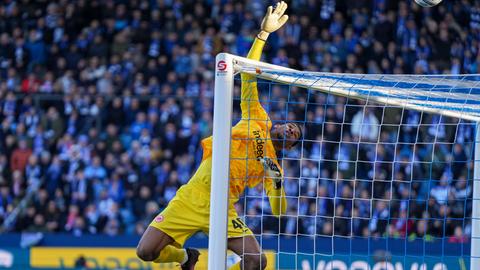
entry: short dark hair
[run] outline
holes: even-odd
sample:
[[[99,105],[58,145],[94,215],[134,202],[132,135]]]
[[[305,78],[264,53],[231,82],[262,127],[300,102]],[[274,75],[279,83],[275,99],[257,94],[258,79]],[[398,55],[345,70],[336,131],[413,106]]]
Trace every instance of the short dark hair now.
[[[297,127],[300,133],[300,135],[298,139],[298,140],[295,141],[292,145],[292,147],[297,145],[303,136],[303,129],[301,125],[299,123],[295,122],[289,122],[292,124]]]

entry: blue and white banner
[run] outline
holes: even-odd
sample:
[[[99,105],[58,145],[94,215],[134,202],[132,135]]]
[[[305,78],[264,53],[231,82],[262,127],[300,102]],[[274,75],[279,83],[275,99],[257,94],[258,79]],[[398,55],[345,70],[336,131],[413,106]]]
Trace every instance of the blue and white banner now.
[[[314,270],[464,270],[469,269],[469,259],[462,257],[449,257],[437,258],[417,256],[407,257],[394,256],[383,260],[375,261],[372,257],[358,256],[348,256],[344,255],[324,256],[318,255],[314,256],[297,254],[299,255],[284,254],[280,253],[277,259],[277,269],[291,269]]]

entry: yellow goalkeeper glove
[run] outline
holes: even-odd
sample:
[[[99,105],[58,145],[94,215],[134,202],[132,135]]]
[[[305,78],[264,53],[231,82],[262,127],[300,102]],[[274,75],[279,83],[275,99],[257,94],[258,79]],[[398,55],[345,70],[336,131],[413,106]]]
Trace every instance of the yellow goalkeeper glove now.
[[[261,32],[257,35],[257,39],[258,38],[265,41],[268,37],[270,33],[274,32],[280,28],[285,24],[288,19],[288,15],[284,14],[288,6],[283,0],[277,4],[275,8],[271,6],[268,7],[267,12],[261,24]]]

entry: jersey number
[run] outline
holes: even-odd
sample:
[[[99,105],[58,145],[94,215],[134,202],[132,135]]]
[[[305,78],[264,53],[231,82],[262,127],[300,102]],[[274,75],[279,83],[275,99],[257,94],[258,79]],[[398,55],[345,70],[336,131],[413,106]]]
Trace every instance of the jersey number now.
[[[246,225],[245,224],[240,218],[235,218],[237,219],[232,219],[232,224],[234,229],[246,229]]]

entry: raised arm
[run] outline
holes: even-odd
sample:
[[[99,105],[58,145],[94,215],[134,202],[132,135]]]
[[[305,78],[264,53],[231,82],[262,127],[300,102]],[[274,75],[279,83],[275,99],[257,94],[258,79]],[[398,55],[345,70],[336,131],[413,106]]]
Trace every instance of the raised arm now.
[[[287,5],[284,1],[278,3],[275,9],[271,6],[269,6],[261,25],[261,30],[257,35],[247,56],[248,59],[257,60],[257,61],[261,59],[261,55],[266,41],[270,33],[274,32],[284,25],[288,19],[288,15],[284,15]],[[241,102],[242,118],[247,119],[259,114],[266,114],[260,104],[259,99],[256,80],[255,76],[241,73],[241,79],[242,83],[241,90]]]

